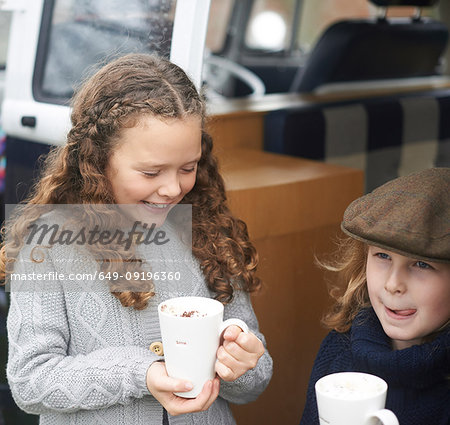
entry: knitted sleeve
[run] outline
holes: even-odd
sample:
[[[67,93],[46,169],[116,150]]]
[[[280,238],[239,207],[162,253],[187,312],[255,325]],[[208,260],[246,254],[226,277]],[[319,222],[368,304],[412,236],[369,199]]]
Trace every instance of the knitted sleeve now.
[[[300,425],[319,425],[319,422],[315,392],[315,384],[320,378],[330,373],[333,373],[339,370],[344,370],[348,367],[346,359],[349,355],[348,336],[345,334],[340,334],[335,331],[331,331],[323,340],[320,347],[313,366],[308,385],[306,401]]]
[[[256,335],[263,343],[266,348],[265,352],[258,362],[256,366],[234,381],[230,382],[221,381],[220,396],[232,403],[239,404],[243,404],[253,401],[262,393],[269,383],[272,375],[273,367],[273,362],[271,357],[267,350],[265,339],[263,335],[259,330],[258,322],[252,307],[249,294],[241,290],[235,290],[233,300],[229,305],[225,306],[224,320],[233,317],[243,320],[248,326],[250,331]]]
[[[84,355],[70,352],[71,335],[64,292],[57,281],[47,282],[42,279],[45,272],[49,277],[55,270],[51,262],[46,261],[45,267],[41,264],[18,261],[14,271],[25,280],[11,282],[11,300],[7,324],[9,343],[7,374],[9,384],[14,398],[18,406],[29,413],[39,414],[51,412],[71,412],[82,409],[100,409],[116,404],[126,404],[149,393],[145,381],[146,371],[157,358],[152,352],[140,346],[107,346],[88,352]],[[43,289],[47,283],[52,285],[52,289]],[[82,315],[79,320],[82,326]]]

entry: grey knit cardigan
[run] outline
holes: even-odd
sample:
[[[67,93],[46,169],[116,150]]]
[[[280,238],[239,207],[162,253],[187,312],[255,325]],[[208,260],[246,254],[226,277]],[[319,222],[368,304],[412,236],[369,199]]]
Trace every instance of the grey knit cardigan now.
[[[40,415],[40,424],[45,425],[162,425],[163,408],[146,388],[146,372],[152,363],[163,358],[148,349],[152,342],[161,341],[157,305],[168,298],[182,296],[195,296],[212,297],[199,266],[189,250],[174,235],[170,233],[171,243],[158,247],[142,244],[137,248],[137,254],[150,259],[152,270],[173,271],[178,273],[179,280],[154,280],[156,295],[150,299],[148,307],[141,311],[125,307],[111,294],[106,280],[92,279],[94,270],[98,270],[98,265],[86,248],[57,244],[50,247],[43,241],[44,261],[30,261],[31,256],[37,256],[34,243],[24,245],[16,261],[14,277],[11,281],[11,301],[7,324],[9,343],[7,375],[14,399],[20,408],[27,412]],[[170,417],[169,424],[226,425],[235,423],[227,402],[242,404],[255,400],[267,386],[272,374],[272,360],[267,350],[255,367],[233,382],[221,382],[220,395],[207,411]],[[233,301],[225,307],[224,318],[237,317],[245,321],[253,333],[265,343],[264,336],[259,332],[258,325],[248,294],[235,289]]]

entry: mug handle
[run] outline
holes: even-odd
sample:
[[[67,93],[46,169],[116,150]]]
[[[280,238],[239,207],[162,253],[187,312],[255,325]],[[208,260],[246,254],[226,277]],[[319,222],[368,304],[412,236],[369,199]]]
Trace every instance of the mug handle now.
[[[231,325],[235,325],[239,327],[245,333],[249,333],[249,329],[246,323],[240,319],[236,318],[232,318],[225,320],[222,324],[220,328],[220,336],[226,328]]]
[[[382,409],[376,412],[375,412],[370,415],[370,418],[376,418],[380,420],[383,425],[399,425],[399,422],[397,418],[393,412],[387,409]]]

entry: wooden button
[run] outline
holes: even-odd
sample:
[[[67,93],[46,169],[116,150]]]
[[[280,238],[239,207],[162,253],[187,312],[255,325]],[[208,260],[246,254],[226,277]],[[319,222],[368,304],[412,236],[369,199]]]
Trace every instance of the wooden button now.
[[[154,342],[150,345],[149,349],[154,353],[160,356],[163,356],[164,352],[163,350],[163,346],[162,342]]]

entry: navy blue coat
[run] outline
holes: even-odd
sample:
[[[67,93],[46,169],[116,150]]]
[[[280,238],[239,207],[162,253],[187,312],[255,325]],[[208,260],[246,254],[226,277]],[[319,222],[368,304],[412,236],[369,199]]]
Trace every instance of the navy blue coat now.
[[[448,329],[437,336],[433,341],[401,350],[392,350],[390,342],[372,308],[361,311],[354,321],[349,332],[343,333],[331,331],[323,341],[313,367],[308,388],[306,403],[300,425],[319,425],[314,387],[318,379],[330,373],[350,371],[371,373],[384,379],[388,384],[386,407],[394,412],[398,418],[400,425],[450,425],[450,330]]]

